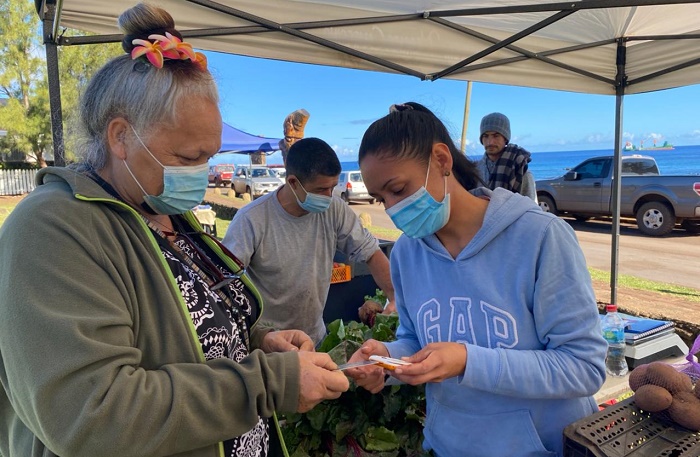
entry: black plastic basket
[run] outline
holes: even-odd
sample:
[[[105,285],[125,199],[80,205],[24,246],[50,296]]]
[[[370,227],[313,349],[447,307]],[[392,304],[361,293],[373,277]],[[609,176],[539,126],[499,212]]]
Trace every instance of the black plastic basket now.
[[[700,457],[700,434],[688,430],[674,423],[640,409],[634,404],[634,396],[567,426],[564,431],[564,457]]]

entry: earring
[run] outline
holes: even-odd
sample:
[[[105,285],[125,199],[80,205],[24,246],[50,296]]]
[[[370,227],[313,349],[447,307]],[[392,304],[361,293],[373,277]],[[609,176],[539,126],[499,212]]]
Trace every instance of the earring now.
[[[446,176],[450,176],[451,172],[450,174],[450,171],[445,171],[444,175]]]

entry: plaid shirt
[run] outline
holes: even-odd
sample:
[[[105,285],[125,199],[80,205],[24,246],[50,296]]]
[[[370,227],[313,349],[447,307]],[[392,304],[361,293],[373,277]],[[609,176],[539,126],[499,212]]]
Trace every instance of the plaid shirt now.
[[[520,193],[523,177],[528,169],[528,163],[531,161],[530,152],[514,144],[507,144],[500,157],[496,162],[492,162],[485,153],[484,157],[484,161],[489,172],[488,180],[486,183],[491,190],[501,187],[516,193]]]

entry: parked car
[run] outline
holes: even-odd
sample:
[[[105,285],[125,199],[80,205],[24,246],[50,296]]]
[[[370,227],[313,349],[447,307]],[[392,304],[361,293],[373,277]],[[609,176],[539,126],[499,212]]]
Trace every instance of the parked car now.
[[[700,176],[681,176],[661,175],[653,157],[638,155],[622,156],[620,207],[620,216],[635,217],[639,230],[646,235],[661,236],[669,233],[678,223],[689,232],[700,233]],[[569,214],[581,220],[596,216],[611,216],[612,210],[613,156],[604,156],[587,159],[559,178],[537,181],[536,186],[539,205],[545,211],[557,214]]]
[[[274,172],[277,177],[283,180],[285,179],[286,175],[286,168],[282,165],[269,165],[268,168],[273,172]]]
[[[339,177],[339,181],[332,193],[347,202],[354,201],[366,201],[371,204],[375,202],[375,199],[368,194],[366,187],[364,184],[361,173],[358,169],[357,171],[342,171]]]
[[[248,166],[248,165],[237,166],[232,179],[231,186],[236,196],[246,193],[250,194],[252,198],[256,198],[276,190],[284,181],[277,177],[267,166],[261,165]]]
[[[222,185],[226,186],[230,185],[235,166],[231,164],[220,164],[218,165],[211,165],[209,168],[208,178],[210,184],[213,184],[217,187],[222,186]]]

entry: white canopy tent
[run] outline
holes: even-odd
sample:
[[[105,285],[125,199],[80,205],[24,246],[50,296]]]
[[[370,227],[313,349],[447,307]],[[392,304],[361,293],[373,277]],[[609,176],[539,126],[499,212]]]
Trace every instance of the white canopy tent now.
[[[700,72],[700,3],[687,1],[595,0],[555,3],[533,0],[432,0],[198,0],[158,0],[158,4],[173,14],[179,30],[198,48],[236,54],[325,65],[405,73],[429,80],[446,77],[457,79],[600,94],[616,94],[617,54],[619,44],[626,47],[626,94],[638,93],[697,83]],[[55,25],[104,34],[117,34],[116,17],[136,1],[84,0],[57,0],[59,19]],[[86,40],[64,38],[57,41],[62,45],[82,43]]]
[[[183,36],[197,48],[249,56],[378,71],[403,73],[427,80],[447,78],[598,94],[608,94],[617,96],[615,154],[618,165],[615,170],[611,280],[612,302],[616,303],[617,259],[619,232],[619,177],[621,150],[622,103],[624,95],[658,90],[700,83],[700,1],[658,0],[586,0],[555,3],[533,0],[159,0],[158,4],[170,12]],[[62,163],[63,151],[56,46],[121,41],[116,21],[119,14],[134,4],[136,0],[37,0],[37,7],[43,19],[52,106],[55,156],[58,164]],[[64,27],[93,32],[100,35],[85,37],[63,37],[61,31]]]

